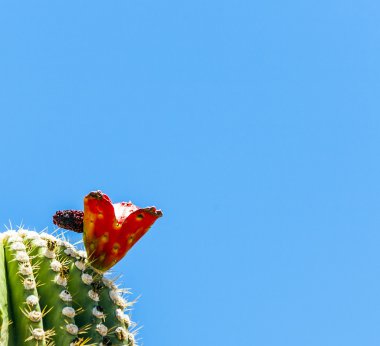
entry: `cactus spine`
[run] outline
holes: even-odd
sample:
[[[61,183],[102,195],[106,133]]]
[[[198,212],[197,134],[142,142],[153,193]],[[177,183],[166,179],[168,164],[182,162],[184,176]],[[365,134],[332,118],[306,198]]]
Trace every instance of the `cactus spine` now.
[[[0,346],[50,346],[119,345],[136,346],[134,334],[131,330],[133,326],[126,311],[132,306],[124,297],[125,291],[118,288],[114,282],[104,277],[102,273],[92,267],[88,260],[85,252],[76,250],[74,246],[64,240],[46,233],[39,233],[22,229],[17,231],[9,230],[0,235]]]

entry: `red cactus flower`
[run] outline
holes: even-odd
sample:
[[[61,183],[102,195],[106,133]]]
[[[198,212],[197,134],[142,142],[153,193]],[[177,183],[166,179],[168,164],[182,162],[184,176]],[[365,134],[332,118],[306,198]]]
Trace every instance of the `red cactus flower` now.
[[[90,262],[93,267],[103,272],[115,265],[149,229],[156,220],[162,216],[162,212],[154,207],[139,208],[130,202],[124,202],[113,204],[107,195],[99,191],[88,193],[84,200],[83,239]]]

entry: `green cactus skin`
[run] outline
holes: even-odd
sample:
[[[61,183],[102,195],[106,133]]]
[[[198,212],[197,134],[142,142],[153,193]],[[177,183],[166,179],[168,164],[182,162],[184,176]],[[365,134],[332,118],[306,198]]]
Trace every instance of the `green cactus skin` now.
[[[126,312],[133,305],[122,296],[125,291],[118,288],[113,281],[106,278],[88,263],[85,252],[76,250],[74,246],[64,240],[49,234],[19,229],[18,231],[10,230],[0,234],[0,346],[86,346],[108,346],[113,345],[136,346],[135,335],[131,330],[134,326]]]
[[[0,327],[1,325],[0,334],[0,345],[8,345],[9,335],[9,331],[8,327],[11,322],[9,319],[8,293],[6,279],[6,270],[0,270]],[[0,242],[0,268],[5,268],[5,258],[4,247],[3,242]]]

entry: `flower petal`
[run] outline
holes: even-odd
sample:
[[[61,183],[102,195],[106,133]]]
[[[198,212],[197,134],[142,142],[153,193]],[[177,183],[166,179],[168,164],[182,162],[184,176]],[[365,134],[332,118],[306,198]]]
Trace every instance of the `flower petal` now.
[[[91,265],[100,271],[104,271],[110,268],[123,258],[131,248],[149,229],[156,220],[162,216],[162,212],[154,207],[143,208],[141,209],[137,207],[130,202],[123,202],[112,205],[112,203],[108,196],[99,191],[91,193],[84,198],[84,231],[83,236],[84,242]]]

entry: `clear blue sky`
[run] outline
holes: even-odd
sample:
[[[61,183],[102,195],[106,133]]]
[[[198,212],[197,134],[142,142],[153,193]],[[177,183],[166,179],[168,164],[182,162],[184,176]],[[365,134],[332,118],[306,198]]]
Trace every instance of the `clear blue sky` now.
[[[51,215],[58,209],[81,208],[83,195],[100,188],[115,201],[130,200],[143,207],[153,204],[163,209],[165,215],[115,269],[124,275],[121,282],[141,298],[132,317],[144,327],[139,332],[144,346],[245,345],[270,346],[371,346],[380,345],[380,9],[379,1],[323,0],[313,1],[191,0],[128,0],[120,1],[3,1],[0,5],[0,93],[1,128],[0,145],[1,171],[0,223],[8,224],[8,219],[39,230],[47,226],[52,230]]]

